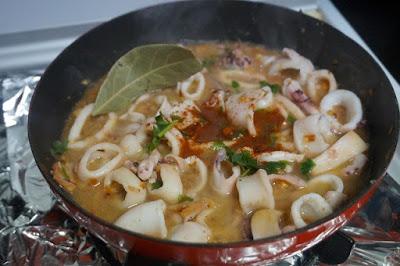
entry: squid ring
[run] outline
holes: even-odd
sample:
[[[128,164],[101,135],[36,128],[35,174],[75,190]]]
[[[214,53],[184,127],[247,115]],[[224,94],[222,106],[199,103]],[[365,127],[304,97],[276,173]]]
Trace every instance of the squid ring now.
[[[78,170],[79,177],[84,180],[91,179],[89,178],[99,179],[103,177],[117,167],[122,161],[124,157],[122,149],[117,145],[110,143],[103,142],[105,143],[99,143],[89,148],[85,153],[81,159],[79,163]],[[95,170],[88,170],[88,164],[93,154],[99,151],[99,150],[110,151],[118,153],[112,159],[99,168]]]

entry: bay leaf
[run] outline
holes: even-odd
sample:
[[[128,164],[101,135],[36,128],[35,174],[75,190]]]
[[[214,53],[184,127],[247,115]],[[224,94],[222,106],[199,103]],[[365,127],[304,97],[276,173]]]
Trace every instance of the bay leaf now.
[[[133,99],[151,90],[159,89],[176,85],[179,82],[188,78],[201,70],[201,64],[189,50],[179,46],[170,44],[153,44],[136,47],[121,57],[112,67],[101,86],[94,105],[93,115],[97,115],[112,112],[119,112],[125,110],[131,103]]]

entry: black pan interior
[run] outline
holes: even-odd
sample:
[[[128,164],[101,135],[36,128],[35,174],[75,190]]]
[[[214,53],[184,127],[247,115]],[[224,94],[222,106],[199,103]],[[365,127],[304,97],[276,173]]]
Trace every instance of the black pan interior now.
[[[66,119],[88,85],[83,80],[94,82],[104,75],[118,58],[135,46],[152,43],[173,43],[189,41],[240,41],[261,44],[273,49],[292,48],[311,60],[317,68],[326,68],[334,73],[340,88],[351,90],[362,99],[370,134],[370,169],[364,178],[373,180],[383,175],[396,147],[398,132],[398,111],[397,102],[392,88],[383,72],[366,51],[337,30],[324,23],[297,12],[274,6],[259,3],[221,0],[222,1],[197,1],[179,2],[161,5],[133,12],[117,18],[94,29],[80,38],[60,54],[48,68],[37,87],[32,99],[29,116],[29,137],[34,156],[43,174],[53,187],[67,199],[72,199],[57,186],[50,173],[51,166],[54,161],[49,151],[53,141],[59,139]]]

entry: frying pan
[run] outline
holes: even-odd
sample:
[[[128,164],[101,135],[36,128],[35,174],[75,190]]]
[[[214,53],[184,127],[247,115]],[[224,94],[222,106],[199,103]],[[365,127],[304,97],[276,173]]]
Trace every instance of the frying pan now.
[[[262,260],[277,260],[308,248],[326,238],[341,227],[367,202],[379,185],[395,150],[399,128],[399,118],[397,102],[394,92],[384,73],[367,52],[343,34],[325,23],[294,11],[261,3],[222,0],[220,1],[195,1],[168,3],[132,12],[116,18],[97,27],[82,36],[62,52],[47,69],[37,87],[31,101],[28,126],[29,138],[34,157],[42,173],[65,211],[82,225],[109,245],[132,253],[164,260],[198,264],[214,264],[227,263],[232,264],[256,262]],[[117,227],[93,215],[78,205],[69,194],[60,187],[52,177],[51,168],[54,160],[50,153],[51,144],[60,137],[64,124],[74,105],[81,97],[86,88],[106,74],[116,60],[135,46],[153,43],[171,43],[195,41],[240,41],[261,44],[273,49],[292,48],[311,60],[317,67],[332,70],[337,80],[340,88],[351,90],[357,94],[362,100],[370,134],[370,141],[368,169],[362,178],[366,179],[365,185],[355,197],[342,207],[327,217],[298,230],[273,237],[257,240],[223,244],[187,244],[158,239],[127,231]]]

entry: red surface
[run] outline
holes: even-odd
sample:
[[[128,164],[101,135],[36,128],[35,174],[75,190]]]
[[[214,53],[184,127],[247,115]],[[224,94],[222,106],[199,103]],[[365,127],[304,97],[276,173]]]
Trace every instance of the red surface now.
[[[273,261],[285,258],[290,256],[297,252],[302,251],[313,246],[333,233],[341,227],[352,218],[355,214],[372,196],[384,177],[381,177],[372,184],[367,192],[355,203],[335,217],[304,232],[293,232],[292,234],[284,235],[262,241],[246,242],[215,247],[207,245],[198,246],[179,244],[167,243],[146,238],[142,238],[122,230],[117,230],[106,225],[86,215],[74,206],[59,198],[62,206],[68,214],[74,218],[79,223],[84,226],[92,233],[112,246],[116,248],[129,251],[135,254],[157,259],[201,265],[208,264],[214,265],[225,264],[251,263],[268,260]]]

